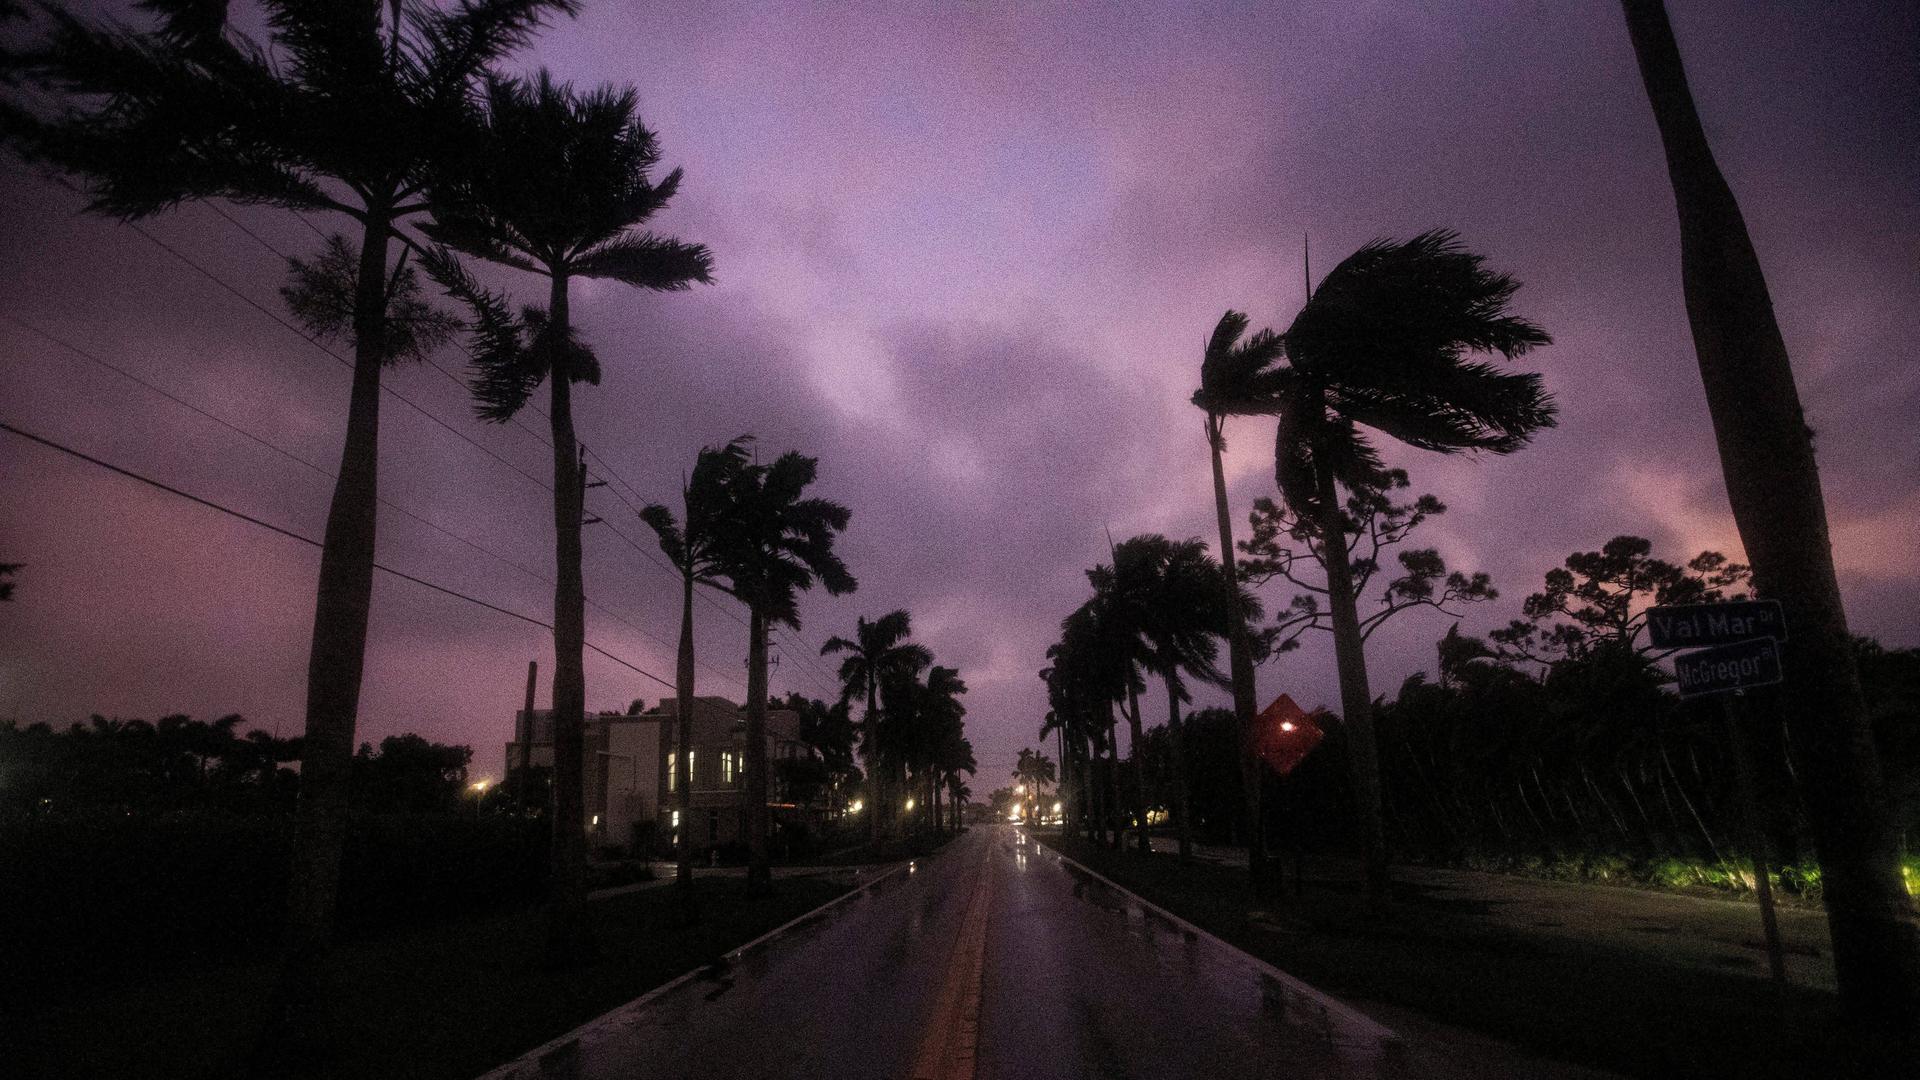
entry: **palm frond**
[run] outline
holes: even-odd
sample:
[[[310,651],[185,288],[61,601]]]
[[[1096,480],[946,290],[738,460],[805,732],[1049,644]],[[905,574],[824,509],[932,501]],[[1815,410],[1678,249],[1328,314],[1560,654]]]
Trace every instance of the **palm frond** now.
[[[685,290],[696,283],[711,284],[712,258],[705,246],[644,233],[621,235],[597,245],[572,261],[570,271],[578,276],[615,279],[634,286],[659,291]]]

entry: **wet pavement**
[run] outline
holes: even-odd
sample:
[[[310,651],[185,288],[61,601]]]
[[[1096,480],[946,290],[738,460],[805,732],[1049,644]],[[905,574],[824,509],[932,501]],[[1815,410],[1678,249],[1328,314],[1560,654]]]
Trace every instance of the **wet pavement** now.
[[[1374,1077],[1398,1057],[1397,1041],[1383,1028],[1195,930],[1152,911],[1007,825],[975,828],[932,857],[919,861],[733,960],[656,991],[488,1074],[487,1080],[736,1077],[900,1078],[1012,1080],[1025,1077],[1182,1078],[1218,1074],[1253,1077]]]

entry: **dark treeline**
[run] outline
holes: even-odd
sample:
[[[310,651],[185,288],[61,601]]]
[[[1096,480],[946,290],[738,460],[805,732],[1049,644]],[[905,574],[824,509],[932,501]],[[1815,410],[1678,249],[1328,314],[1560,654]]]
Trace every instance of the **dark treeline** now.
[[[298,777],[299,741],[247,730],[238,715],[207,722],[175,714],[153,721],[94,718],[66,729],[0,722],[0,864],[33,872],[0,874],[0,908],[11,913],[10,931],[0,942],[0,968],[9,971],[8,992],[25,1000],[108,976],[261,953],[284,934]],[[543,815],[519,815],[496,788],[482,794],[468,785],[471,750],[405,734],[360,746],[351,761],[351,796],[342,867],[341,924],[346,934],[361,936],[544,897],[548,829]]]
[[[63,731],[41,722],[21,728],[15,721],[0,722],[0,816],[64,817],[99,812],[151,814],[196,811],[278,814],[292,812],[297,794],[300,738],[283,739],[263,730],[242,731],[243,717],[232,714],[210,722],[176,714],[155,721],[110,719],[98,714]],[[456,811],[467,788],[471,748],[436,744],[414,733],[385,738],[377,748],[363,742],[352,760],[350,784],[354,809],[370,812],[444,813]]]
[[[1643,633],[1647,605],[1720,599],[1744,593],[1748,571],[1709,551],[1682,565],[1658,560],[1644,539],[1619,536],[1598,551],[1572,554],[1523,605],[1524,617],[1482,639],[1451,629],[1436,643],[1436,671],[1415,673],[1375,705],[1388,837],[1398,858],[1589,879],[1739,889],[1752,887],[1722,700],[1682,700]],[[1336,714],[1321,714],[1329,737],[1293,775],[1264,779],[1267,831],[1277,848],[1322,852],[1356,852],[1360,841],[1352,815],[1347,733]],[[1864,637],[1854,643],[1880,754],[1908,836],[1920,829],[1920,649],[1888,649]],[[1762,690],[1738,707],[1753,709],[1759,805],[1784,888],[1813,896],[1822,889],[1803,809],[1794,791],[1794,750],[1777,699]],[[1244,819],[1233,715],[1211,708],[1185,717],[1185,744],[1195,829],[1206,841],[1240,842]],[[1141,740],[1145,803],[1171,807],[1178,797],[1169,732],[1155,727]]]

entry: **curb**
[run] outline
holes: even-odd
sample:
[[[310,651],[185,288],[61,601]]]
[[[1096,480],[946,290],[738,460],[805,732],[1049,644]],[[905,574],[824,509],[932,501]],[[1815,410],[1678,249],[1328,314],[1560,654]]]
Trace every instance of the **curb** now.
[[[713,966],[709,964],[688,971],[659,986],[501,1064],[481,1075],[475,1080],[511,1080],[523,1067],[532,1066],[537,1069],[541,1060],[577,1041],[590,1029],[613,1022],[619,1017],[642,1009],[657,999],[707,972]],[[746,953],[773,940],[790,930],[867,891],[908,868],[909,862],[901,862],[816,908],[802,914],[752,940],[720,955],[719,959],[731,963]]]
[[[1384,1054],[1397,1054],[1403,1046],[1402,1037],[1362,1012],[1266,962],[1210,932],[1151,902],[1049,845],[1043,845],[1062,861],[1190,934],[1206,939],[1238,956],[1261,973],[1318,1005],[1328,1013],[1339,1017],[1379,1043]]]

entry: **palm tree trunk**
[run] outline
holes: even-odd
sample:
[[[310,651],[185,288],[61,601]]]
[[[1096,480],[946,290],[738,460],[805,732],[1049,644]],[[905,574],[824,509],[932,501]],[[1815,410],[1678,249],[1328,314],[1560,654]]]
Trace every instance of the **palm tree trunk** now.
[[[1833,562],[1817,461],[1763,273],[1736,200],[1715,162],[1693,103],[1664,5],[1658,0],[1624,0],[1627,23],[1666,153],[1679,221],[1686,306],[1732,511],[1760,595],[1781,601],[1791,634],[1782,649],[1785,680],[1781,691],[1799,759],[1797,766],[1822,868],[1839,992],[1848,1010],[1910,1031],[1920,1020],[1920,925],[1899,871],[1900,838],[1874,747]]]
[[[1246,841],[1250,887],[1255,896],[1264,896],[1270,889],[1262,803],[1262,766],[1257,753],[1255,722],[1258,707],[1252,651],[1244,621],[1236,610],[1230,621],[1229,650],[1232,693],[1240,746],[1240,760],[1246,820]],[[1238,584],[1228,501],[1222,461],[1224,418],[1210,413],[1206,419],[1206,433],[1209,444],[1219,542],[1219,557],[1229,597],[1237,596]]]
[[[289,887],[286,951],[279,992],[287,1014],[306,1014],[320,990],[336,905],[348,807],[348,785],[362,678],[376,545],[378,445],[388,219],[370,212],[363,235],[355,294],[355,358],[342,459],[325,528],[310,649],[304,733]]]
[[[551,435],[553,444],[556,569],[554,626],[555,666],[552,695],[554,811],[548,925],[548,958],[558,966],[577,962],[585,948],[586,852],[584,789],[584,596],[581,536],[584,490],[571,407],[571,376],[563,351],[569,336],[568,287],[564,274],[552,277],[549,347],[555,350],[549,369]]]
[[[1127,714],[1130,732],[1130,770],[1135,788],[1133,806],[1136,817],[1138,850],[1144,854],[1151,852],[1147,815],[1147,796],[1144,771],[1142,726],[1137,690],[1129,685]]]
[[[1166,678],[1169,701],[1169,732],[1173,756],[1173,766],[1175,777],[1178,849],[1179,860],[1184,864],[1192,861],[1192,831],[1189,783],[1185,756],[1183,722],[1180,714],[1179,681],[1174,678]]]
[[[678,644],[676,750],[673,769],[679,828],[676,846],[676,887],[683,899],[683,913],[691,921],[696,915],[693,885],[691,789],[690,763],[696,671],[693,623],[694,577],[690,568],[683,571],[682,626]]]
[[[867,682],[867,703],[863,720],[869,794],[868,819],[871,846],[877,851],[881,842],[886,801],[877,738],[878,695],[877,677],[870,673]]]
[[[1124,813],[1120,796],[1119,767],[1117,740],[1117,722],[1114,716],[1114,703],[1109,703],[1107,719],[1106,746],[1109,766],[1106,779],[1108,787],[1108,808],[1111,819],[1111,846],[1115,851],[1124,848]]]
[[[1372,703],[1344,530],[1344,518],[1330,468],[1318,466],[1320,547],[1327,575],[1329,610],[1333,625],[1336,658],[1365,865],[1365,878],[1369,903],[1376,908],[1387,903],[1389,882],[1378,752],[1372,718]]]
[[[747,884],[749,893],[763,895],[771,891],[771,875],[767,848],[768,816],[768,769],[766,739],[766,723],[768,684],[767,619],[756,607],[750,611],[749,667],[746,734],[746,819],[749,849]]]

